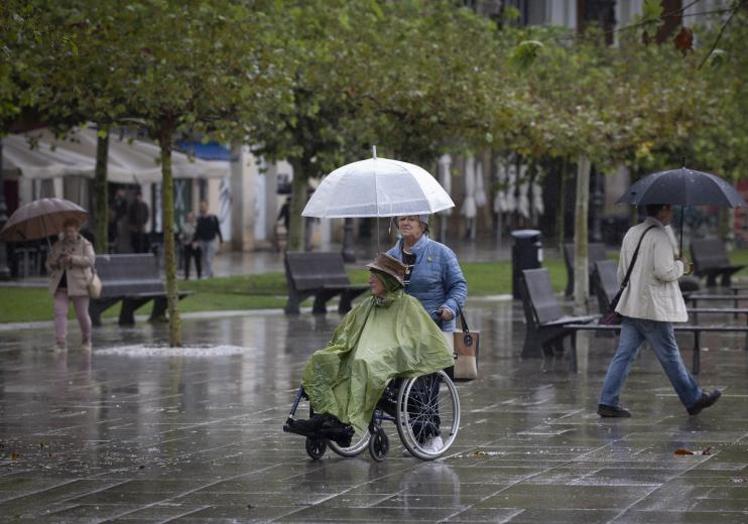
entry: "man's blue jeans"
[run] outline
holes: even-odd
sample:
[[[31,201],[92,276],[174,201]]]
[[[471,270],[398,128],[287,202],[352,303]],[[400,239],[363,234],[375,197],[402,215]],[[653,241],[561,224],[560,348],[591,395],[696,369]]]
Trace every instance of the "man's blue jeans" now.
[[[624,317],[622,323],[618,347],[614,356],[608,367],[600,398],[600,404],[619,407],[619,394],[630,371],[631,365],[644,341],[649,342],[672,385],[684,406],[691,407],[700,398],[702,391],[685,366],[678,348],[671,323]]]

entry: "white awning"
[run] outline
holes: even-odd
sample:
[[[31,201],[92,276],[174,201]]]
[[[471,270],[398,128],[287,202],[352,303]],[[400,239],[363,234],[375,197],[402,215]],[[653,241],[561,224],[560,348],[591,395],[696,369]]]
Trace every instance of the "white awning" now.
[[[77,129],[63,140],[56,139],[50,131],[45,129],[18,135],[12,135],[2,139],[3,171],[10,172],[18,170],[24,178],[46,179],[69,175],[79,175],[93,178],[95,169],[97,136],[94,128]],[[121,139],[116,133],[109,136],[108,177],[109,182],[133,184],[161,182],[160,148],[149,141]],[[172,168],[174,178],[220,178],[230,174],[230,163],[225,161],[208,161],[191,158],[184,154],[172,151]]]

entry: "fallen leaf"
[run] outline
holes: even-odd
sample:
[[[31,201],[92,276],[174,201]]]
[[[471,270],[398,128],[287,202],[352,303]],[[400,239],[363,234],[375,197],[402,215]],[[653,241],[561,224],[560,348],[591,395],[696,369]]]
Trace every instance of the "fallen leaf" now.
[[[699,451],[695,451],[689,450],[685,448],[679,448],[674,451],[674,455],[679,456],[700,455],[707,456],[712,454],[712,447],[708,447]]]

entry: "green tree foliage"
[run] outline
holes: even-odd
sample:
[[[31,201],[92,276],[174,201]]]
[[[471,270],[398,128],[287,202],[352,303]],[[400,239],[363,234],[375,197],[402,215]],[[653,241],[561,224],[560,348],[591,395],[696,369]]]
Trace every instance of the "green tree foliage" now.
[[[638,174],[679,164],[684,156],[690,165],[738,178],[746,174],[748,91],[748,61],[743,51],[748,23],[742,1],[733,1],[729,27],[718,18],[709,28],[688,28],[660,45],[652,42],[665,16],[660,0],[646,0],[640,20],[617,34],[618,45],[611,48],[595,30],[579,35],[559,28],[517,27],[512,20],[516,10],[508,8],[487,18],[479,14],[487,4],[472,1],[475,12],[452,0],[245,0],[135,0],[126,2],[7,0],[0,8],[3,59],[0,63],[0,119],[17,118],[22,108],[33,107],[54,122],[96,121],[104,125],[126,122],[145,127],[163,148],[164,202],[169,316],[173,318],[172,343],[178,342],[169,151],[176,137],[196,134],[221,140],[247,140],[267,159],[289,159],[295,170],[291,216],[290,249],[301,249],[303,234],[300,214],[306,201],[309,178],[319,177],[345,162],[369,156],[371,144],[379,145],[382,156],[394,156],[428,166],[443,151],[476,151],[484,148],[517,153],[532,162],[555,161],[584,176],[590,163],[603,170],[622,163]],[[586,232],[579,230],[578,261],[585,271]],[[578,197],[586,201],[584,180],[578,184]]]
[[[380,2],[369,0],[306,0],[284,3],[289,16],[287,53],[293,57],[288,75],[293,81],[293,103],[278,121],[267,121],[267,127],[256,129],[257,152],[271,158],[288,158],[294,168],[289,249],[301,249],[303,234],[300,214],[306,202],[308,179],[323,175],[345,162],[370,155],[371,145],[379,145],[382,155],[429,163],[448,147],[490,141],[489,109],[496,98],[494,86],[497,58],[493,27],[489,21],[448,1],[411,0],[402,2]],[[475,52],[464,53],[471,45]]]
[[[272,116],[277,108],[282,108],[287,95],[282,52],[278,37],[275,3],[189,0],[143,0],[124,3],[89,0],[71,0],[46,11],[51,27],[55,21],[68,31],[76,45],[75,53],[60,49],[41,60],[39,66],[46,76],[45,111],[80,111],[90,118],[133,123],[145,128],[161,148],[164,249],[171,345],[182,345],[178,308],[174,235],[173,179],[171,169],[171,152],[176,137],[197,133],[221,140],[246,139],[252,124]]]

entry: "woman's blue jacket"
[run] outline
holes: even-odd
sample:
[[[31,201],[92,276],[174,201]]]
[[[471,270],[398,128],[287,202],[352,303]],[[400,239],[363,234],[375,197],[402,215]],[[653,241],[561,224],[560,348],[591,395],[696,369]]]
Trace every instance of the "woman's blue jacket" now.
[[[411,252],[417,257],[410,277],[410,281],[405,291],[419,300],[429,314],[443,307],[448,309],[452,312],[454,319],[448,322],[443,322],[441,327],[443,331],[451,332],[455,330],[457,312],[463,308],[467,295],[467,284],[455,254],[450,248],[429,238],[425,233],[411,248]],[[387,253],[402,261],[402,238]]]

